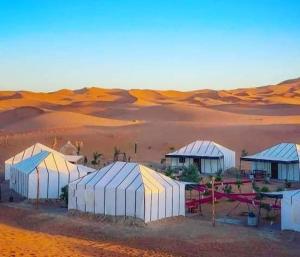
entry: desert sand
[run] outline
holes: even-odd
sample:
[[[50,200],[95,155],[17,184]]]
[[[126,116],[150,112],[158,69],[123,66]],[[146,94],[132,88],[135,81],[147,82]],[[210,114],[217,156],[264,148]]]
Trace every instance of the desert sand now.
[[[238,159],[243,148],[250,153],[263,149],[280,142],[292,142],[299,143],[300,133],[300,78],[270,86],[222,91],[200,90],[190,92],[143,90],[104,89],[96,87],[73,90],[62,90],[51,93],[0,91],[0,181],[4,176],[4,161],[16,153],[37,142],[43,143],[58,150],[68,141],[83,141],[82,153],[91,161],[93,152],[102,152],[101,166],[112,159],[114,146],[122,150],[133,160],[155,166],[159,164],[161,160],[170,149],[179,147],[198,139],[213,140],[236,151]],[[213,231],[208,220],[195,218],[183,219],[176,219],[141,228],[105,222],[96,222],[67,215],[66,211],[50,212],[43,210],[36,211],[32,208],[22,208],[0,204],[0,256],[212,256],[216,257],[229,256],[261,256],[288,256],[297,256],[299,249],[291,248],[295,240],[300,240],[295,234],[252,230],[241,226],[220,225]],[[139,147],[136,155],[134,152],[134,143]]]
[[[102,163],[111,160],[115,146],[126,152],[133,160],[146,163],[158,163],[171,148],[176,148],[198,139],[214,140],[236,151],[238,159],[241,150],[245,149],[250,153],[260,150],[279,142],[299,142],[300,134],[300,78],[283,82],[277,85],[222,91],[208,90],[199,90],[188,92],[170,91],[106,89],[94,87],[75,90],[66,89],[48,93],[44,93],[21,91],[0,91],[0,141],[1,147],[0,160],[1,164],[5,159],[38,141],[52,147],[55,140],[57,150],[68,140],[74,141],[79,140],[84,142],[82,152],[90,161],[93,152],[97,151],[103,154]],[[134,143],[138,143],[138,153],[134,154]]]

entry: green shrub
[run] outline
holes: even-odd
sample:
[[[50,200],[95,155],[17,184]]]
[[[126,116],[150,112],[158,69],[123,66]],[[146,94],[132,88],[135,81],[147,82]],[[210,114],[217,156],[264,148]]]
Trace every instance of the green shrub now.
[[[191,165],[188,167],[184,167],[183,172],[180,179],[183,181],[188,182],[194,182],[199,183],[200,178],[198,169],[195,165]]]
[[[276,191],[279,192],[284,190],[284,188],[279,186],[280,187],[277,187]]]
[[[269,192],[269,188],[267,186],[263,186],[260,190],[262,192]]]
[[[225,185],[224,189],[224,193],[230,194],[231,192],[232,194],[232,186],[230,185]]]
[[[65,201],[66,205],[68,205],[68,185],[64,186],[61,190],[61,192],[60,199]]]
[[[171,167],[168,167],[165,172],[165,175],[171,178],[174,178],[173,172],[174,174],[174,172]]]
[[[291,188],[292,184],[291,182],[286,179],[285,182],[285,188]]]

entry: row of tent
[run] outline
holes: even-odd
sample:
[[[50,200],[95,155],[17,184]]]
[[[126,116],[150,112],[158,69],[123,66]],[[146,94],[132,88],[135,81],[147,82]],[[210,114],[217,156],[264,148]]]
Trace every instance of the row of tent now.
[[[10,188],[29,199],[55,199],[59,198],[61,190],[64,186],[69,185],[69,199],[68,208],[96,214],[130,217],[138,218],[148,222],[174,216],[185,215],[185,183],[174,180],[143,165],[136,163],[116,162],[97,170],[85,166],[70,162],[70,157],[38,143],[11,158],[5,162],[5,177],[9,179]],[[300,222],[299,217],[300,209],[300,189],[296,192],[283,192],[282,209],[282,227],[288,229],[300,230]],[[247,157],[253,159],[264,158],[268,155],[274,159],[289,156],[290,161],[294,161],[294,152],[299,149],[297,146],[282,144],[255,156]],[[207,158],[209,152],[217,154],[219,160],[225,151],[217,144],[198,142],[183,149],[183,153],[194,151],[205,153]],[[177,154],[182,154],[182,150],[177,152]],[[77,159],[72,156],[72,160]]]
[[[9,179],[10,188],[21,195],[28,199],[59,199],[62,188],[68,185],[69,189],[68,195],[69,199],[68,204],[68,210],[73,209],[98,214],[139,218],[146,222],[174,216],[185,215],[185,183],[174,180],[166,176],[138,163],[116,162],[97,170],[81,165],[72,163],[67,160],[66,156],[41,144],[37,143],[11,158],[5,162],[5,178]]]
[[[236,166],[235,153],[234,151],[212,141],[202,141],[198,140],[180,148],[180,149],[167,154],[166,157],[169,162],[169,165],[174,168],[187,167],[191,165],[196,165],[200,173],[212,173],[223,172],[228,169],[232,168]],[[241,157],[239,161],[246,161],[251,163],[251,172],[263,172],[274,179],[293,181],[300,181],[300,145],[293,143],[280,143],[255,154]]]

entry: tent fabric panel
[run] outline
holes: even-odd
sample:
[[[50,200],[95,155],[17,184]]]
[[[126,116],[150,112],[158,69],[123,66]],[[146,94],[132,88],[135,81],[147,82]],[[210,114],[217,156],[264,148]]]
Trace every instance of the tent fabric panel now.
[[[152,193],[150,189],[145,185],[144,186],[144,220],[146,223],[152,221],[151,213],[153,212],[151,210],[152,206]]]
[[[105,198],[105,204],[106,202],[105,210],[105,214],[114,215],[116,215],[118,207],[118,200],[117,198],[119,187],[128,176],[132,173],[134,173],[134,170],[137,166],[138,165],[133,163],[129,163],[121,169],[123,170],[117,174],[106,186],[105,191],[106,189]],[[125,193],[126,195],[126,190]]]
[[[125,197],[128,192],[129,187],[132,186],[131,194],[132,193],[133,193],[142,182],[141,176],[139,172],[139,168],[135,167],[133,170],[124,180],[118,187],[117,194],[115,195],[116,197],[116,215],[118,216],[122,215],[126,215],[126,197]]]
[[[299,220],[300,214],[300,190],[294,190],[292,191],[284,192],[283,194],[283,198],[281,201],[281,229],[284,230],[291,230],[300,232],[300,218]]]
[[[70,185],[69,183],[68,192],[68,210],[71,210],[76,209],[76,198],[75,194],[76,190],[76,185],[71,183]]]
[[[136,213],[135,211],[136,218],[138,218],[144,220],[144,188],[142,182],[139,187],[137,189],[135,193],[136,200],[135,203],[136,204],[135,207]]]
[[[37,195],[37,174],[35,169],[33,172],[28,175],[29,176],[28,181],[28,185],[29,189],[28,192],[28,199],[36,199]]]
[[[125,194],[124,201],[125,199],[124,206],[125,211],[122,215],[134,217],[136,214],[136,192],[137,190],[143,182],[139,173],[125,189]],[[118,204],[120,204],[120,201],[118,201]]]
[[[104,167],[99,170],[98,170],[93,173],[87,175],[80,184],[84,184],[85,186],[85,188],[94,188],[94,187],[102,178],[109,170],[113,168],[114,164],[110,164],[110,165]]]

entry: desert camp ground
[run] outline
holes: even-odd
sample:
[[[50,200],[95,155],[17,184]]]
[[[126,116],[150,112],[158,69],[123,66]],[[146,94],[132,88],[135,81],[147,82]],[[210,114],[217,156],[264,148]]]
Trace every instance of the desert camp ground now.
[[[4,234],[21,235],[14,240],[2,242],[0,249],[4,256],[12,256],[15,247],[21,247],[25,254],[37,253],[42,256],[59,254],[58,246],[64,242],[63,254],[95,256],[100,252],[104,256],[124,255],[133,256],[169,256],[180,254],[186,256],[198,256],[202,253],[206,256],[222,256],[220,249],[226,250],[229,244],[235,244],[237,256],[250,256],[247,248],[251,242],[256,245],[254,251],[257,256],[263,256],[266,250],[273,252],[275,256],[293,256],[299,251],[298,246],[290,248],[291,242],[300,239],[300,226],[299,219],[300,183],[293,181],[286,192],[286,181],[272,178],[271,169],[266,168],[265,173],[271,176],[267,181],[261,178],[261,172],[256,179],[257,164],[252,165],[247,174],[240,178],[240,184],[235,178],[237,170],[232,167],[211,172],[212,166],[203,166],[196,166],[203,177],[199,183],[183,182],[165,176],[162,170],[155,170],[140,164],[132,162],[116,161],[97,169],[87,167],[77,163],[69,163],[62,153],[38,143],[20,153],[32,152],[28,157],[19,159],[12,157],[6,163],[6,177],[14,181],[9,183],[10,189],[20,194],[20,198],[1,203],[0,226]],[[190,159],[195,158],[197,164],[199,159],[210,157],[217,153],[217,160],[221,159],[219,147],[224,151],[224,147],[208,141],[195,141],[194,147],[186,146]],[[59,180],[63,181],[63,173],[66,177],[64,185],[69,184],[69,197],[68,206],[58,198]],[[251,175],[257,188],[268,188],[268,192],[263,192],[264,197],[258,200],[251,179]],[[287,144],[280,147],[289,149],[289,161],[295,157],[292,150],[297,151],[298,145]],[[22,240],[29,242],[31,237],[39,240],[40,247],[29,247],[23,244]],[[258,217],[257,224],[249,223],[248,213],[253,213]],[[25,219],[34,219],[34,225],[28,230]],[[22,222],[16,222],[16,215],[23,215]],[[234,152],[230,150],[228,161],[234,159]],[[70,239],[69,235],[78,230],[81,231]],[[195,157],[191,155],[192,148],[199,154]],[[190,243],[201,241],[191,249]],[[34,180],[27,175],[35,172]],[[49,197],[49,192],[55,191],[53,197]],[[182,242],[179,248],[176,244],[178,240]],[[211,174],[215,175],[213,186]],[[215,217],[211,214],[214,205]],[[92,241],[93,248],[87,250]],[[30,195],[26,186],[32,189]],[[15,165],[11,159],[18,160]],[[209,252],[206,246],[212,246]],[[268,152],[275,152],[272,147]],[[30,181],[38,182],[30,185]],[[277,242],[282,242],[279,248]],[[233,234],[231,226],[235,228]],[[104,243],[107,239],[111,243]],[[73,178],[72,173],[77,174]]]
[[[39,199],[38,210],[36,200],[14,195],[14,202],[9,202],[9,195],[0,204],[0,246],[1,256],[112,256],[229,256],[266,256],[266,252],[272,256],[299,256],[299,233],[290,229],[297,229],[298,219],[292,214],[298,211],[292,203],[299,202],[296,159],[274,159],[270,157],[295,157],[296,144],[300,139],[297,81],[256,89],[243,89],[230,91],[184,92],[173,92],[106,90],[95,88],[85,89],[77,92],[69,91],[54,92],[50,94],[26,92],[5,92],[0,103],[0,140],[1,150],[0,154],[1,178],[5,178],[5,168],[12,164],[6,161],[15,156],[17,160],[39,154],[30,147],[38,142],[47,147],[52,156],[57,154],[69,165],[88,167],[97,171],[111,165],[117,149],[119,161],[130,158],[130,163],[147,167],[131,173],[137,175],[149,168],[163,176],[166,166],[170,164],[167,155],[198,141],[213,142],[235,152],[235,169],[222,171],[222,182],[216,180],[215,213],[216,226],[212,226],[211,174],[201,173],[202,180],[199,186],[185,185],[185,216],[179,215],[148,222],[128,216],[144,212],[138,204],[124,208],[125,201],[122,192],[127,184],[123,176],[130,176],[131,169],[124,168],[126,174],[110,173],[102,180],[98,176],[88,182],[86,192],[73,191],[78,208],[67,209],[64,201]],[[142,197],[140,185],[150,194],[148,206],[156,204],[151,210],[151,217],[161,217],[170,211],[168,205],[172,189],[156,175],[150,177],[142,173],[132,185],[132,194],[126,193],[126,198],[132,198],[137,203]],[[209,143],[203,149],[211,158],[196,162],[204,169],[219,171],[223,164],[222,155]],[[104,212],[94,214],[94,202],[85,202],[93,195],[105,199],[111,196],[109,206],[104,207]],[[264,208],[258,208],[261,199],[254,199],[253,186],[248,180],[257,173],[255,187],[261,189],[265,187],[272,193],[266,192],[262,201]],[[45,179],[40,185],[40,190],[58,176],[48,177],[46,166],[51,163],[56,166],[53,160],[44,162],[39,159],[37,167],[41,167]],[[242,150],[246,149],[248,153],[243,158],[255,156],[279,144],[283,145],[266,154],[269,159],[254,160],[250,159],[240,161]],[[257,216],[260,210],[259,227],[248,226],[248,212],[254,212]],[[88,162],[84,165],[84,158],[71,158],[78,154],[68,141],[75,145],[77,141],[83,141],[79,156],[87,156]],[[65,165],[52,170],[65,172],[66,176],[60,180],[75,183],[78,178],[69,181],[69,172]],[[100,164],[94,166],[91,162],[96,151],[100,154]],[[279,207],[286,205],[286,218],[282,221],[282,211]],[[55,179],[55,194],[62,188]],[[159,179],[161,186],[152,186],[155,178]],[[105,213],[122,213],[119,218]],[[243,183],[237,183],[237,170]],[[4,183],[4,189],[9,187],[9,183]],[[236,195],[223,196],[229,192]],[[92,177],[93,171],[85,177]],[[205,156],[197,155],[199,160]],[[268,177],[266,182],[261,176]],[[187,164],[193,160],[186,159]],[[187,150],[192,150],[193,144]],[[94,186],[99,181],[99,187]]]

